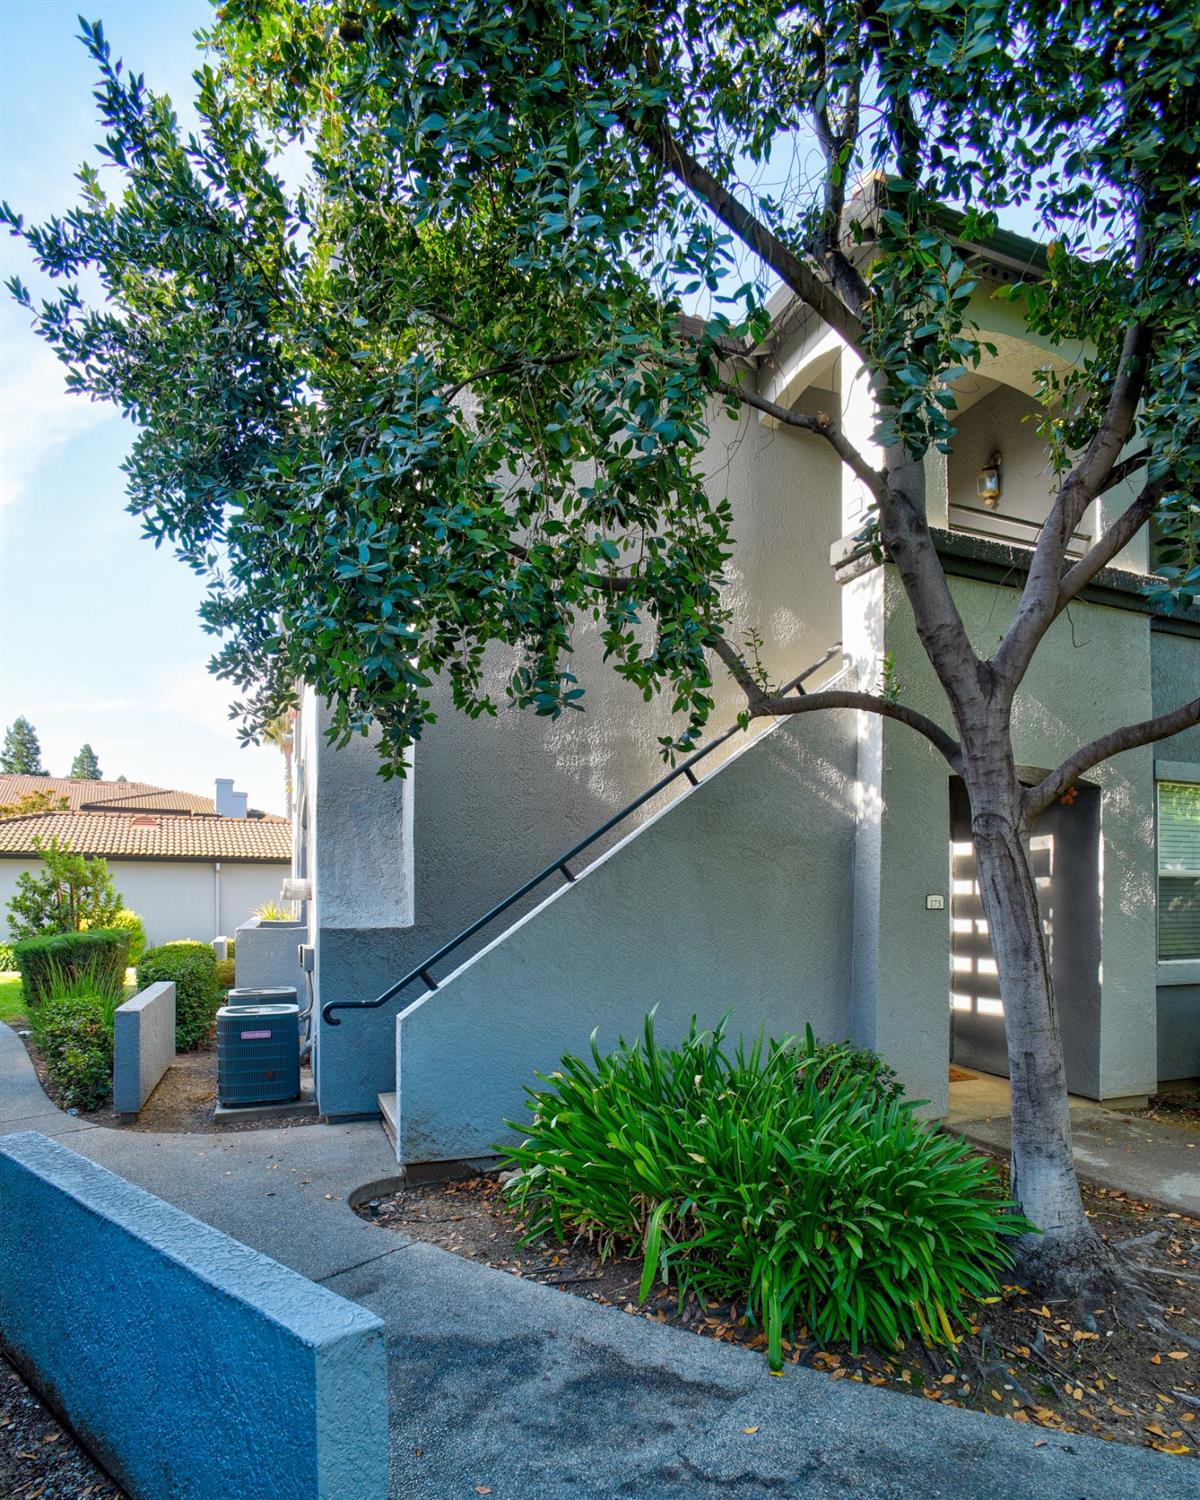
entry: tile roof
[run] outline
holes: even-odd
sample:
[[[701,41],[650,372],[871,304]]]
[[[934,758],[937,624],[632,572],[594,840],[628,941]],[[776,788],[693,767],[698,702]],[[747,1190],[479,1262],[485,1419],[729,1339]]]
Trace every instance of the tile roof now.
[[[0,805],[11,804],[32,793],[48,792],[57,797],[65,797],[70,811],[144,811],[183,814],[191,813],[216,815],[215,802],[211,797],[163,788],[145,783],[0,774]],[[285,821],[274,815],[251,810],[250,817]]]
[[[78,853],[119,858],[158,859],[218,859],[234,861],[289,861],[291,856],[291,827],[285,818],[255,811],[243,819],[217,815],[213,798],[138,783],[0,774],[0,805],[14,804],[30,793],[43,792],[67,799],[67,809],[0,819],[0,858],[37,856],[34,837],[46,841],[55,836]]]
[[[127,811],[63,811],[0,819],[0,858],[36,856],[34,836],[46,842],[53,836],[65,841],[78,853],[118,858],[174,860],[193,859],[290,862],[291,836],[287,820],[275,817],[230,818],[214,815],[140,814]]]

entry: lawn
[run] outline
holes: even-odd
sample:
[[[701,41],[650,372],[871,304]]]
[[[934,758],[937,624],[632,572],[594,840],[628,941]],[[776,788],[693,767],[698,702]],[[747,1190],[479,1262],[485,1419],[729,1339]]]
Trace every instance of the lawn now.
[[[0,976],[0,1022],[11,1023],[15,1020],[23,1018],[24,1014],[23,994],[21,979],[15,974]]]

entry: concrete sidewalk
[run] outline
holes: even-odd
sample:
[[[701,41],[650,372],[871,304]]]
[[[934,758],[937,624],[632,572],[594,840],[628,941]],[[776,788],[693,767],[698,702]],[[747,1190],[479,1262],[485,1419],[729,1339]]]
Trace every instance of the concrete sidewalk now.
[[[1193,1500],[1200,1472],[1191,1461],[1084,1437],[1061,1435],[795,1369],[772,1379],[761,1356],[624,1314],[403,1239],[356,1217],[346,1201],[362,1185],[394,1178],[395,1164],[377,1123],[315,1126],[213,1135],[157,1135],[92,1126],[57,1112],[38,1086],[19,1037],[0,1025],[0,1131],[38,1129],[380,1315],[387,1324],[391,1418],[391,1496],[470,1500],[482,1490],[498,1500],[687,1499],[721,1495],[737,1500],[914,1500]]]
[[[1181,1213],[1200,1217],[1200,1136],[1187,1129],[1100,1106],[1094,1101],[1072,1097],[1070,1113],[1073,1152],[1079,1175],[1125,1192],[1136,1198],[1155,1201]],[[1008,1080],[980,1074],[968,1080],[951,1082],[947,1127],[974,1143],[1004,1152],[1011,1150]]]

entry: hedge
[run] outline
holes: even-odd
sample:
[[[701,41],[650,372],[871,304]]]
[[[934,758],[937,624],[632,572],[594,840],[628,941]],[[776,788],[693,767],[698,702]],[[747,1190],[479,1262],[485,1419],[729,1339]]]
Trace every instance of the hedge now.
[[[79,932],[55,933],[24,939],[13,947],[14,960],[21,975],[25,1001],[33,1007],[50,994],[53,984],[60,980],[72,983],[87,976],[93,977],[99,990],[121,989],[127,967],[130,933],[122,930],[97,928]]]
[[[64,1108],[88,1111],[100,1108],[108,1099],[112,1086],[113,1060],[113,1036],[107,1007],[102,996],[84,995],[49,995],[31,1016],[31,1025],[59,1103]]]
[[[137,967],[137,981],[139,991],[156,982],[173,982],[176,987],[176,1048],[180,1051],[190,1050],[207,1041],[213,1029],[216,1011],[222,1002],[215,956],[210,946],[189,941],[178,941],[147,950]]]

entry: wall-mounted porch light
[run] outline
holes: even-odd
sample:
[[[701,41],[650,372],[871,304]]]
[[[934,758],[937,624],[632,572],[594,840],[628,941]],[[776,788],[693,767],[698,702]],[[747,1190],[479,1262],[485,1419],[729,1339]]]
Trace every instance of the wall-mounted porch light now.
[[[999,452],[995,452],[984,466],[979,470],[977,478],[977,493],[985,508],[997,509],[1001,494],[1001,457]]]

